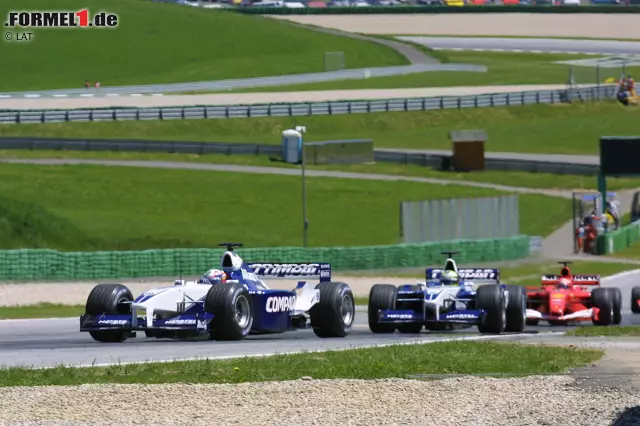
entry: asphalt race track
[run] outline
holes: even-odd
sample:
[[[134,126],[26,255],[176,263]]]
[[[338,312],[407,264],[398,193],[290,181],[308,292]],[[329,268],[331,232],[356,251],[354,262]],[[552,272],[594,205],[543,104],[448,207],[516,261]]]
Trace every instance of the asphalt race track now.
[[[280,334],[257,336],[249,336],[246,340],[238,342],[220,342],[205,340],[184,341],[167,339],[153,339],[144,337],[144,333],[139,333],[137,337],[120,344],[107,344],[95,342],[88,334],[79,332],[79,318],[28,320],[8,320],[0,322],[0,366],[17,366],[21,365],[39,367],[63,364],[78,365],[105,364],[121,362],[160,361],[179,359],[241,357],[239,356],[352,348],[373,345],[407,343],[418,340],[423,341],[435,341],[454,337],[439,333],[435,336],[425,332],[419,334],[404,335],[397,333],[390,335],[374,335],[368,329],[366,313],[357,312],[356,323],[350,335],[343,339],[320,339],[309,330],[301,330]],[[468,335],[479,336],[476,327],[451,333],[460,337]],[[534,327],[533,330],[548,329],[548,327]],[[561,331],[559,327],[552,331]]]
[[[599,54],[612,55],[640,55],[640,42],[597,40],[552,39],[538,38],[533,39],[523,38],[499,38],[445,37],[401,36],[396,36],[397,40],[408,41],[426,46],[438,50],[482,50],[526,52]]]
[[[136,337],[119,344],[106,344],[93,341],[89,334],[79,332],[79,318],[24,320],[0,320],[0,366],[14,366],[45,367],[63,364],[74,365],[108,364],[121,362],[168,361],[179,359],[210,358],[223,358],[309,351],[330,350],[389,344],[436,341],[454,337],[479,336],[475,327],[446,334],[423,332],[418,335],[402,335],[397,332],[391,335],[376,335],[369,332],[365,313],[358,312],[352,333],[345,339],[319,339],[309,330],[301,330],[280,334],[257,336],[249,336],[246,340],[237,342],[218,342],[206,340],[185,341],[165,339],[148,339],[141,333]],[[623,325],[640,325],[640,315],[632,315],[630,311],[630,292],[633,285],[640,285],[640,270],[635,270],[602,279],[602,286],[616,286],[621,289],[623,300]],[[497,338],[509,340],[518,340],[541,336],[543,331],[563,332],[571,327],[529,326],[523,334],[505,334]]]

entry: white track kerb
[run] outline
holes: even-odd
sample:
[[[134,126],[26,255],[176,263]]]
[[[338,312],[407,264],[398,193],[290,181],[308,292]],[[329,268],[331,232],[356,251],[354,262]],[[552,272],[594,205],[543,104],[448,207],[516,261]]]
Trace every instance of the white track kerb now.
[[[347,350],[358,349],[378,348],[394,346],[421,345],[444,342],[513,339],[514,335],[480,335],[478,336],[470,336],[446,338],[435,340],[423,340],[417,339],[413,341],[409,341],[380,344],[365,345],[361,346],[321,350],[304,350],[277,352],[268,352],[260,354],[225,356],[183,358],[179,358],[160,360],[104,363],[99,364],[64,366],[68,368],[107,367],[111,366],[164,363],[181,362],[206,361],[214,361],[234,359],[270,357],[281,355],[287,355],[343,351]],[[45,366],[41,367],[31,367],[28,369],[50,369],[57,368],[60,366]],[[554,336],[564,335],[564,332],[551,332],[544,335]],[[517,335],[520,337],[527,335]]]

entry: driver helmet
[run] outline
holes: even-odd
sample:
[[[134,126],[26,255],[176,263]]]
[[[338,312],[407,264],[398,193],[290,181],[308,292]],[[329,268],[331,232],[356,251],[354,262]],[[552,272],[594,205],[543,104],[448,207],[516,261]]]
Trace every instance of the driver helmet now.
[[[566,289],[568,289],[571,285],[571,280],[568,278],[560,278],[557,283],[557,288]]]
[[[223,271],[218,269],[211,269],[204,274],[197,283],[208,284],[217,284],[226,282],[227,278],[227,274]]]
[[[452,270],[448,270],[443,272],[441,277],[440,280],[440,284],[443,285],[457,285],[459,282],[459,278],[458,273]]]

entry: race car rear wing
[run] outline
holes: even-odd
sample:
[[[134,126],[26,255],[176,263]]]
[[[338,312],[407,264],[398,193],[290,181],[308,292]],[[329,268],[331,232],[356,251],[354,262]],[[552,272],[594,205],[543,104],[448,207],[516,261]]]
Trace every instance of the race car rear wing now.
[[[600,286],[600,275],[572,275],[571,278],[574,285],[583,286]],[[561,277],[560,275],[543,275],[541,278],[541,286],[550,285],[555,285]]]
[[[467,281],[472,281],[475,283],[492,283],[499,284],[500,282],[499,278],[500,274],[499,269],[491,268],[460,268],[458,271],[459,279]],[[443,269],[439,268],[426,268],[426,281],[438,280],[442,275]]]
[[[320,282],[331,282],[331,263],[252,263],[247,265],[254,271],[257,276],[264,278],[296,279],[303,278],[318,278]]]

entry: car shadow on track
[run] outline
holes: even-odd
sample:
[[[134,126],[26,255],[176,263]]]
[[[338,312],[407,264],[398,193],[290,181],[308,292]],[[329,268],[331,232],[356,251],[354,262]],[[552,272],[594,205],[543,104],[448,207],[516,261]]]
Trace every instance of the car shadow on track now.
[[[640,405],[624,410],[611,424],[610,426],[625,426],[640,425]]]

